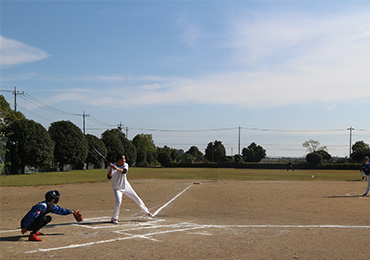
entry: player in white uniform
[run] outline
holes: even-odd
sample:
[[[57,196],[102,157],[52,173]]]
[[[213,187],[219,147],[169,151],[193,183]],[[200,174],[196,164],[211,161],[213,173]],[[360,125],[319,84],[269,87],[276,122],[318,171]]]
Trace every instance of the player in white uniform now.
[[[120,211],[120,207],[122,202],[122,198],[123,194],[127,195],[130,198],[135,201],[144,213],[148,216],[153,217],[153,216],[140,198],[133,189],[127,179],[126,175],[128,171],[128,165],[126,162],[125,155],[119,154],[116,158],[116,163],[112,164],[112,162],[108,168],[108,173],[107,175],[108,179],[112,179],[112,188],[114,192],[115,199],[115,203],[113,211],[113,215],[111,221],[111,222],[118,225],[118,219]]]

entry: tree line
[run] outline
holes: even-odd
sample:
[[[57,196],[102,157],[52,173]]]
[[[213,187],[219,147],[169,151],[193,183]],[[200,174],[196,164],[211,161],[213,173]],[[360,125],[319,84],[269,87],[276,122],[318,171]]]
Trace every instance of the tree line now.
[[[74,169],[95,168],[101,168],[104,161],[94,150],[99,150],[109,161],[114,162],[117,153],[124,153],[129,165],[143,167],[158,165],[164,166],[174,163],[220,162],[228,159],[224,145],[218,140],[208,143],[204,154],[195,146],[190,147],[188,151],[166,147],[156,147],[151,134],[138,134],[132,140],[128,140],[120,127],[103,132],[101,138],[88,134],[84,135],[79,127],[69,121],[59,121],[51,123],[47,131],[40,123],[27,119],[21,112],[12,110],[4,97],[0,96],[1,111],[0,132],[1,136],[7,138],[0,146],[0,156],[5,155],[9,158],[7,165],[3,165],[12,174],[25,173],[26,166],[37,169],[50,167],[62,171],[66,165],[71,165]],[[248,148],[243,148],[242,155],[236,158],[237,160],[251,162],[258,162],[266,156],[266,150],[253,142]]]
[[[103,132],[101,138],[88,134],[84,135],[79,127],[69,121],[59,121],[51,123],[47,131],[40,123],[27,119],[22,113],[11,109],[9,103],[0,95],[1,114],[0,123],[0,158],[4,156],[8,157],[7,164],[0,166],[9,173],[14,174],[25,173],[26,167],[40,169],[59,170],[63,171],[66,165],[70,165],[74,169],[98,168],[105,167],[103,159],[93,149],[99,150],[109,161],[114,162],[117,153],[124,153],[129,165],[143,167],[159,165],[164,166],[182,163],[187,165],[196,163],[221,162],[259,162],[266,157],[266,150],[261,146],[253,142],[247,147],[243,147],[241,155],[227,156],[225,148],[221,141],[209,142],[203,154],[197,146],[191,146],[188,151],[167,147],[156,147],[151,134],[139,134],[129,141],[120,127]],[[301,145],[309,151],[306,157],[307,164],[318,165],[330,160],[331,156],[325,146],[321,146],[318,140],[308,140]],[[365,155],[370,155],[370,146],[361,140],[353,145],[351,157],[354,161],[361,161]]]

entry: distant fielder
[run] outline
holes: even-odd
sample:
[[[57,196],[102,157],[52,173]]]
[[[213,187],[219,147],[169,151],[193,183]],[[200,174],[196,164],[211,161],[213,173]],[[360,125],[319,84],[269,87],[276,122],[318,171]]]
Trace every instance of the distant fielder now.
[[[368,160],[369,157],[367,155],[364,159],[364,162],[361,167],[360,172],[361,170],[362,180],[364,180],[365,176],[365,172],[364,171],[366,167],[367,162],[365,161]]]
[[[153,217],[153,216],[145,205],[141,199],[135,192],[128,181],[126,175],[128,171],[128,165],[126,162],[125,156],[122,154],[118,154],[116,157],[116,163],[112,164],[111,162],[108,168],[107,178],[112,180],[112,188],[114,193],[115,199],[115,203],[113,211],[113,215],[111,221],[111,222],[115,224],[119,224],[118,219],[120,211],[120,207],[122,202],[122,198],[123,194],[127,195],[130,198],[136,203],[147,216]]]
[[[366,176],[368,184],[367,187],[366,192],[362,195],[365,196],[368,194],[368,193],[370,189],[370,167],[369,158],[367,155],[364,159],[364,163],[362,167],[363,172]]]

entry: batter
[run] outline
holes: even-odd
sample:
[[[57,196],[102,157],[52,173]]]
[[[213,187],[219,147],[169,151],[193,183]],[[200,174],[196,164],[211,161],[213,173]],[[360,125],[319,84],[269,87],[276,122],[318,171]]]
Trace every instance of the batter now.
[[[113,215],[111,221],[111,222],[115,224],[119,224],[118,220],[120,211],[120,207],[122,202],[122,198],[123,194],[127,195],[131,199],[136,202],[136,203],[147,216],[153,217],[153,216],[140,198],[133,189],[127,179],[128,165],[126,162],[126,157],[122,154],[118,154],[116,157],[116,163],[111,163],[109,167],[108,166],[108,171],[107,178],[112,180],[112,188],[114,193],[115,199],[115,203],[113,211]]]

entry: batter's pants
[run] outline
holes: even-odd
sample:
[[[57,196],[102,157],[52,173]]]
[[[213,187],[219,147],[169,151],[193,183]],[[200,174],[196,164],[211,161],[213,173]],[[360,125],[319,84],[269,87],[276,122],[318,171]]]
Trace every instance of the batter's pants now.
[[[141,199],[132,188],[130,184],[126,181],[125,189],[113,189],[115,198],[115,204],[114,206],[112,219],[118,219],[120,211],[120,207],[122,203],[122,198],[123,194],[127,196],[133,200],[141,209],[145,214],[148,214],[149,212],[148,208],[146,207],[144,203]]]

